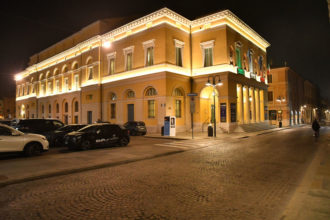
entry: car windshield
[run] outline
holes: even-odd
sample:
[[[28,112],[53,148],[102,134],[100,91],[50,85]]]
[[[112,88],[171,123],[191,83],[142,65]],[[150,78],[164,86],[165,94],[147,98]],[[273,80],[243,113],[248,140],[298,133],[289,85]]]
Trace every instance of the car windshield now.
[[[145,126],[145,123],[143,122],[137,122],[137,125],[140,126]]]
[[[73,129],[73,126],[67,125],[65,126],[64,126],[58,129],[60,131],[69,131]]]
[[[95,131],[96,128],[100,126],[93,125],[89,125],[87,126],[82,128],[77,131],[82,132],[91,132]]]

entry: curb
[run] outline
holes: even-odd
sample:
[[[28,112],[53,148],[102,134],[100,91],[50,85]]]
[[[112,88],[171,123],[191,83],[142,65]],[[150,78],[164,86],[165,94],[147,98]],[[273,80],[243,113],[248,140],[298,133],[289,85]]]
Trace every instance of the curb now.
[[[111,162],[87,167],[77,168],[69,170],[65,170],[56,172],[53,172],[36,176],[28,177],[20,179],[16,179],[2,182],[0,184],[0,188],[11,185],[37,180],[53,177],[65,175],[77,173],[87,171],[103,168],[112,167],[141,161],[146,160],[162,157],[180,153],[185,152],[184,150],[175,150],[177,151],[173,151],[154,155],[141,158],[134,159],[115,162]]]

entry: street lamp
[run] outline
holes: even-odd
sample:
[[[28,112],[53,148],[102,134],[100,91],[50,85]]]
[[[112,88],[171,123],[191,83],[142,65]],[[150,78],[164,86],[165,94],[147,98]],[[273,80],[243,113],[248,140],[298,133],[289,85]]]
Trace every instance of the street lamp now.
[[[281,123],[282,119],[282,113],[281,106],[282,102],[285,102],[285,98],[281,96],[279,96],[276,101],[280,103],[280,110],[278,111],[279,119],[278,118],[279,122],[279,127],[282,127],[282,121]]]
[[[215,88],[216,86],[220,86],[224,83],[221,82],[220,75],[216,75],[212,76],[208,76],[208,80],[206,84],[204,85],[208,86],[212,86],[213,88],[213,96],[214,108],[213,112],[214,126],[214,137],[216,137],[216,111],[215,94]],[[211,84],[210,78],[212,79],[212,83]],[[216,84],[216,79],[218,79],[217,83]]]

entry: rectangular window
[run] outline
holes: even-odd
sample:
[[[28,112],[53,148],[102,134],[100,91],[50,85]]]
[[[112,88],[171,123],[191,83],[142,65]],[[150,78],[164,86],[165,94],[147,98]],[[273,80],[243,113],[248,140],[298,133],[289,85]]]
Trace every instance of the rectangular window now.
[[[272,74],[268,75],[268,83],[272,83],[272,75],[270,75]]]
[[[68,84],[68,78],[65,78],[64,81],[64,91],[68,91],[68,86],[69,82]]]
[[[273,92],[272,91],[268,91],[268,101],[271,102],[273,101]]]
[[[78,124],[78,116],[76,116],[78,115],[74,116],[74,123],[77,124]]]
[[[45,84],[41,84],[42,95],[43,94],[45,94],[46,93],[45,88]]]
[[[86,100],[92,100],[93,99],[93,95],[91,94],[87,95],[86,96]]]
[[[277,111],[275,110],[269,110],[269,120],[276,120],[277,118]]]
[[[154,52],[153,47],[149,47],[148,49],[147,47],[146,62],[146,66],[150,66],[153,65],[153,59],[154,61],[153,56]]]
[[[176,47],[176,65],[178,66],[182,66],[180,67],[184,66],[182,64],[182,48]]]
[[[31,94],[30,93],[30,85],[27,85],[27,95]]]
[[[75,75],[74,78],[74,86],[75,90],[78,90],[79,88],[79,75]]]
[[[242,68],[241,59],[241,53],[239,48],[236,48],[236,63],[239,68]]]
[[[176,100],[175,105],[175,112],[176,118],[181,118],[181,100]]]
[[[148,118],[155,118],[155,100],[148,100]]]
[[[204,67],[212,66],[213,64],[213,48],[205,48],[204,51]]]
[[[35,85],[33,83],[32,88],[32,93],[35,93]]]
[[[92,111],[87,111],[87,122],[88,124],[92,124]]]
[[[116,117],[116,104],[115,103],[111,103],[110,107],[111,105],[111,119],[115,119]]]
[[[115,73],[115,59],[113,58],[109,60],[109,75],[111,75]]]
[[[132,69],[132,53],[128,53],[126,56],[126,71],[128,71]]]
[[[60,84],[59,80],[56,80],[56,92],[60,92]]]
[[[48,82],[48,93],[52,93],[52,83],[50,82]]]
[[[88,80],[92,80],[93,78],[93,67],[88,67]]]

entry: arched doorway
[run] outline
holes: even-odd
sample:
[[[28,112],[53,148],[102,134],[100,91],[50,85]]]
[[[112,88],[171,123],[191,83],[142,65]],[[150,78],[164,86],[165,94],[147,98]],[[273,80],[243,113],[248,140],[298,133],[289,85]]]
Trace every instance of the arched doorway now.
[[[200,95],[200,120],[202,123],[202,131],[203,129],[204,131],[208,124],[214,123],[214,118],[215,116],[216,122],[219,122],[219,111],[220,113],[219,104],[219,97],[217,89],[212,88],[214,87],[208,86],[210,87],[205,87],[201,90]]]

